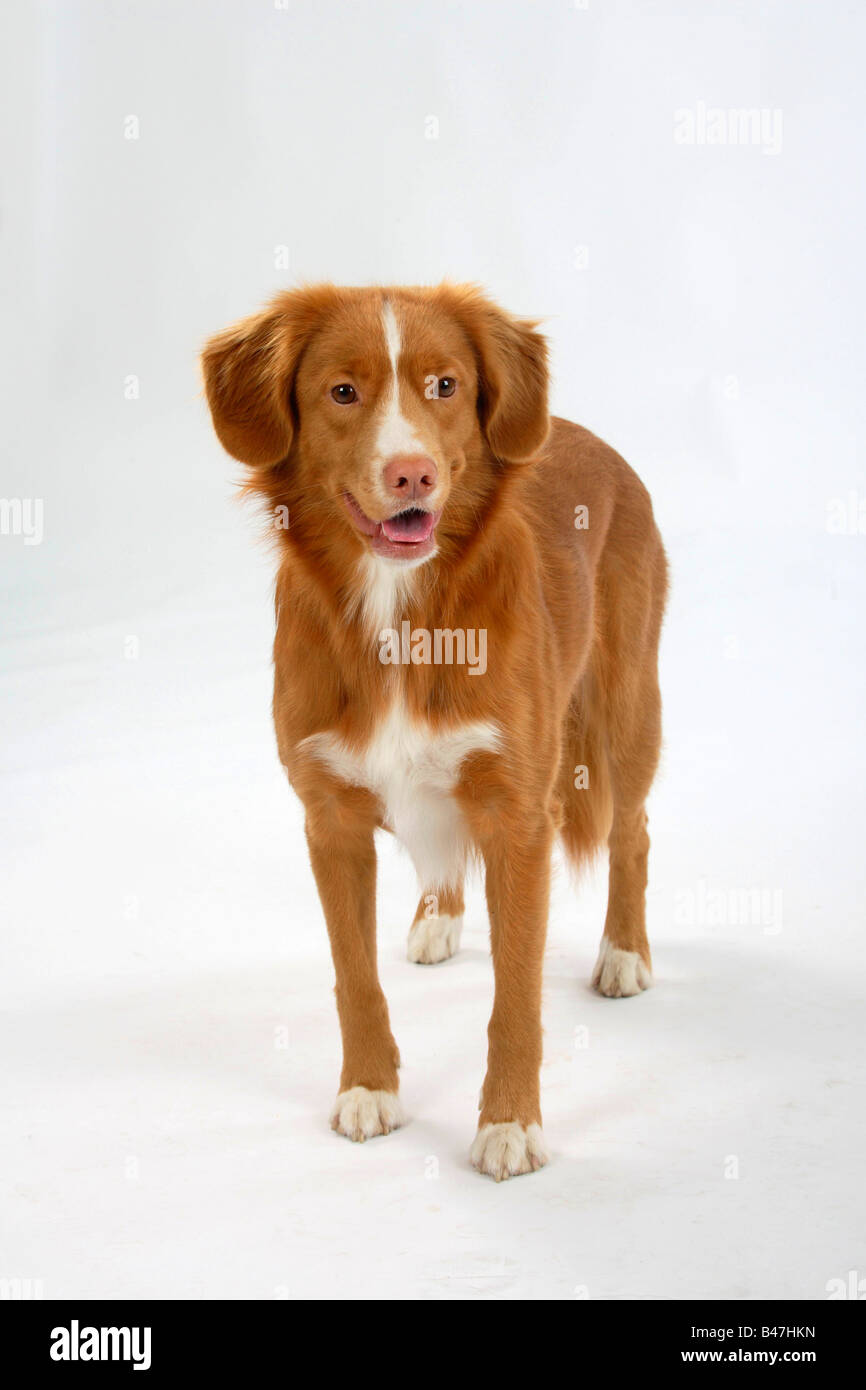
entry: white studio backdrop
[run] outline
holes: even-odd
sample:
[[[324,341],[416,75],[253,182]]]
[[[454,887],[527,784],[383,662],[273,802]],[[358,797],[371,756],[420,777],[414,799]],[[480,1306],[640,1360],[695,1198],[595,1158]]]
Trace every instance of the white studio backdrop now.
[[[71,0],[2,10],[2,582],[4,1103],[0,1277],[41,1279],[46,1296],[686,1297],[826,1297],[827,1283],[865,1265],[862,1189],[863,813],[864,359],[862,7],[841,3],[413,3]],[[402,959],[415,886],[406,859],[384,844],[380,910],[384,980],[404,1058],[409,1128],[359,1153],[326,1130],[339,1050],[326,938],[303,846],[300,812],[283,785],[269,724],[272,556],[232,490],[241,470],[219,450],[201,398],[196,355],[206,336],[298,281],[433,283],[444,277],[477,281],[513,312],[544,317],[552,348],[555,410],[597,431],[629,459],[652,491],[674,581],[662,653],[667,752],[651,808],[650,930],[660,984],[645,998],[613,1006],[585,989],[604,913],[603,868],[574,896],[564,874],[557,883],[548,957],[544,1115],[555,1162],[539,1176],[498,1190],[467,1170],[491,986],[482,898],[476,886],[467,950],[432,974]]]

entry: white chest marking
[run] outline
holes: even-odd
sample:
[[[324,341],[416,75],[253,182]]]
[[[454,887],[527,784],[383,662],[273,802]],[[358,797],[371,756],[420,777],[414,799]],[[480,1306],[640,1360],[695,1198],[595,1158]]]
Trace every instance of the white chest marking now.
[[[358,611],[371,641],[378,643],[382,630],[397,627],[415,587],[413,573],[425,560],[394,561],[366,552],[359,561],[357,587],[347,605],[350,620]]]
[[[353,785],[364,786],[376,794],[383,804],[385,822],[408,849],[423,888],[433,891],[457,884],[465,869],[468,841],[461,811],[453,795],[462,761],[475,751],[499,751],[500,731],[492,722],[478,721],[439,734],[409,718],[401,701],[396,701],[379,725],[367,747],[355,753],[334,735],[324,733],[313,736],[304,743],[343,780]]]

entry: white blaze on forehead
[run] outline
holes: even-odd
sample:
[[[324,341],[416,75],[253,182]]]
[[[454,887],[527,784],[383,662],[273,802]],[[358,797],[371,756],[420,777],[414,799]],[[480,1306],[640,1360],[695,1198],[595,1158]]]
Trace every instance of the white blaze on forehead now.
[[[391,301],[385,300],[382,311],[382,327],[391,367],[390,383],[384,395],[380,422],[374,445],[374,458],[379,465],[396,456],[426,453],[425,447],[414,428],[401,411],[398,372],[398,361],[402,345],[400,327]]]
[[[393,377],[396,379],[398,357],[401,349],[401,338],[399,326],[397,322],[393,307],[390,301],[386,300],[383,306],[382,317],[385,339],[392,370]]]

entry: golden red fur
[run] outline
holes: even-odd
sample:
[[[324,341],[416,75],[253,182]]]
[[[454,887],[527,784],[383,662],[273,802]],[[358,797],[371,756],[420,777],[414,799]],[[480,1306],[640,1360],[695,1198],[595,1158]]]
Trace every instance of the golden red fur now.
[[[400,1124],[397,1050],[376,968],[374,830],[405,825],[416,862],[426,868],[409,951],[418,960],[442,958],[463,910],[460,845],[483,860],[496,987],[474,1163],[497,1178],[537,1167],[546,1160],[540,1131],[541,989],[552,844],[557,833],[575,863],[607,842],[610,848],[610,901],[594,983],[607,995],[634,993],[651,982],[644,907],[648,843],[645,806],[661,743],[657,648],[666,590],[666,561],[647,492],[626,462],[580,426],[548,416],[546,346],[535,324],[512,318],[471,287],[343,289],[325,285],[280,294],[266,310],[212,339],[202,355],[207,394],[217,434],[228,451],[249,466],[248,485],[284,518],[277,592],[274,713],[280,756],[305,807],[309,851],[330,935],[344,1053],[334,1127],[359,1139]],[[474,673],[464,664],[381,664],[377,628],[405,621],[415,630],[485,631],[487,671]],[[390,541],[387,534],[404,523],[421,541]],[[441,873],[426,861],[448,847]],[[422,558],[402,565],[404,551]]]

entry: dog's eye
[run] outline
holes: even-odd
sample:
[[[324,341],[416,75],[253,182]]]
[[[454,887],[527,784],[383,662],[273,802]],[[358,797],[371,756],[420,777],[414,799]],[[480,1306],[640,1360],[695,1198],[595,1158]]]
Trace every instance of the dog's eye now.
[[[457,383],[454,378],[443,377],[438,380],[438,397],[451,397],[455,392]]]
[[[353,403],[357,398],[357,394],[355,388],[349,384],[345,383],[335,386],[331,391],[331,396],[337,404],[345,405]]]

